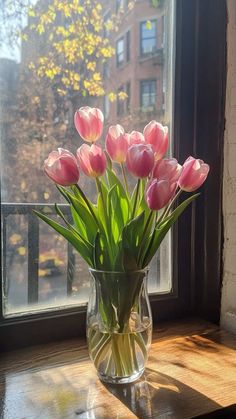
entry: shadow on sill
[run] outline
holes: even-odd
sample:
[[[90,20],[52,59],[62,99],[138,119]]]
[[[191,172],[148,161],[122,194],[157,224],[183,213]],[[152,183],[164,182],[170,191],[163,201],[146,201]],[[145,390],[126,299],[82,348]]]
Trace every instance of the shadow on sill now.
[[[209,412],[221,408],[218,404],[194,389],[167,375],[156,371],[150,368],[146,368],[145,373],[143,378],[136,382],[131,384],[119,386],[120,385],[110,385],[104,384],[108,391],[111,393],[124,404],[139,418],[161,418],[172,417],[184,419],[193,417],[201,412]]]

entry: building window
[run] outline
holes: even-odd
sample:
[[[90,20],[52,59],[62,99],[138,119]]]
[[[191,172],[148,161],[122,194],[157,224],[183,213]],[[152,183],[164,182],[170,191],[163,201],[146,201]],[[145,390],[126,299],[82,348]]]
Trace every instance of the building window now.
[[[120,67],[124,62],[124,37],[121,37],[116,43],[116,59],[117,67]]]
[[[147,22],[148,21],[141,22],[140,27],[140,51],[141,55],[144,55],[152,53],[157,49],[157,24],[156,20],[151,20],[149,26]]]
[[[127,62],[130,61],[130,31],[127,31],[126,36],[126,60]]]
[[[145,110],[149,110],[153,109],[156,105],[156,80],[144,80],[146,81],[141,81],[140,88],[141,96],[140,94],[141,100],[141,108]]]

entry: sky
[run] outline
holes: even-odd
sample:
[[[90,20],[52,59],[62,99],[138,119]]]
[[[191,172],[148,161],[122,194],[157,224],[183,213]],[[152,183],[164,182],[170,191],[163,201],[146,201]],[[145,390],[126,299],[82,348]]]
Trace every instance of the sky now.
[[[7,58],[12,59],[18,62],[20,62],[21,58],[21,43],[20,39],[16,43],[15,47],[13,46],[9,46],[8,42],[7,41],[7,34],[11,29],[12,28],[16,27],[17,22],[16,18],[12,17],[8,19],[7,25],[7,29],[8,30],[4,29],[2,14],[5,6],[8,11],[11,6],[11,0],[7,1],[0,0],[0,6],[2,9],[2,13],[0,13],[0,24],[1,38],[6,39],[6,42],[0,43],[0,58]],[[24,28],[27,24],[27,16],[25,13],[25,16],[21,17],[21,27]],[[38,0],[30,0],[28,4],[34,5],[37,1]],[[14,8],[17,4],[17,0],[13,0],[13,6]],[[4,33],[5,31],[5,35],[4,37]]]

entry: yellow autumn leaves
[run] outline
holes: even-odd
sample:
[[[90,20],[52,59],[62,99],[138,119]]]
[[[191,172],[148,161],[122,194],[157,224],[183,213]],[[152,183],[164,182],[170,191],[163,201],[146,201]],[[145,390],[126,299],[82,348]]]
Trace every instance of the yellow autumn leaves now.
[[[106,3],[95,0],[73,0],[69,2],[65,0],[52,0],[45,4],[38,2],[34,7],[30,7],[28,12],[29,18],[29,25],[27,30],[28,40],[25,35],[25,42],[30,42],[31,37],[29,32],[31,32],[36,43],[36,51],[42,49],[42,55],[36,58],[29,63],[29,68],[37,77],[56,83],[59,95],[65,95],[67,91],[81,91],[84,96],[103,96],[105,93],[102,77],[103,66],[105,62],[115,55],[115,51],[108,37],[108,32],[117,31],[117,15],[113,14],[104,21],[104,14],[107,7]],[[112,100],[116,100],[117,96],[115,92],[110,92],[110,96]],[[123,96],[119,92],[120,98],[123,101]],[[41,48],[42,40],[43,36],[43,48]]]

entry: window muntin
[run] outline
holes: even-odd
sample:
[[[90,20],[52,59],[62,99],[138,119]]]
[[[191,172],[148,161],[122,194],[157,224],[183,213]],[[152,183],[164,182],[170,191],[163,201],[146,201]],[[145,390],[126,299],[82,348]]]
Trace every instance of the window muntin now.
[[[151,20],[150,22],[151,28],[148,24],[147,26],[147,21],[141,22],[140,25],[140,51],[141,55],[143,55],[150,54],[155,52],[157,48],[157,21],[155,20]]]
[[[88,298],[90,282],[87,266],[74,250],[68,247],[67,243],[40,221],[38,226],[33,226],[35,230],[32,241],[32,207],[45,210],[48,214],[54,213],[53,202],[64,204],[57,193],[55,187],[43,174],[42,167],[44,159],[51,150],[61,146],[68,148],[74,152],[81,142],[73,129],[73,115],[76,107],[86,104],[88,99],[82,92],[80,96],[77,90],[72,91],[68,88],[65,96],[60,96],[58,92],[60,88],[55,81],[47,82],[47,88],[51,89],[49,98],[41,80],[39,84],[40,97],[31,95],[35,88],[28,64],[40,56],[43,48],[45,54],[45,43],[41,40],[48,35],[35,35],[31,42],[23,44],[21,53],[16,60],[0,58],[0,67],[3,80],[9,78],[11,66],[14,76],[10,77],[11,97],[5,88],[4,114],[2,144],[2,154],[4,158],[2,169],[2,190],[4,221],[3,235],[4,285],[4,316],[12,316],[44,310],[59,310],[63,307],[84,305]],[[141,130],[150,119],[161,119],[152,107],[147,117],[140,118],[140,80],[135,73],[137,69],[141,74],[141,78],[151,80],[158,75],[163,83],[161,70],[166,76],[167,109],[161,120],[171,128],[172,86],[171,66],[165,67],[166,59],[159,67],[148,61],[145,65],[137,64],[139,52],[139,39],[133,39],[133,34],[140,23],[141,13],[138,9],[133,9],[137,15],[133,20],[132,10],[127,15],[129,29],[132,42],[136,42],[131,54],[127,74],[122,68],[116,69],[116,54],[100,65],[102,74],[104,63],[110,70],[110,76],[104,77],[105,91],[115,90],[122,86],[122,90],[128,94],[128,99],[113,102],[102,97],[89,97],[89,105],[103,108],[107,124],[122,123],[127,131],[134,129]],[[149,291],[154,293],[159,292],[168,292],[171,288],[171,265],[170,238],[167,238],[150,267],[149,282]],[[24,88],[24,81],[18,77],[23,68],[27,69],[27,93],[20,107],[16,100],[19,87]],[[173,38],[173,26],[169,17],[166,26],[169,42],[164,53],[169,59],[168,64],[172,60]],[[92,199],[95,195],[95,189],[90,180],[81,175],[81,184]],[[120,38],[124,39],[123,60],[127,60],[126,49],[127,26],[120,28]],[[149,1],[145,0],[150,21],[157,10],[151,6]],[[117,33],[110,30],[109,36],[112,40],[112,46],[116,48]],[[16,107],[17,102],[17,114],[9,122],[7,118],[12,116],[12,106]],[[120,101],[121,114],[118,121],[116,113]],[[21,149],[21,159],[17,163],[15,159]],[[65,26],[69,28],[68,18]],[[166,13],[170,12],[169,5]],[[55,252],[50,251],[54,248]]]

